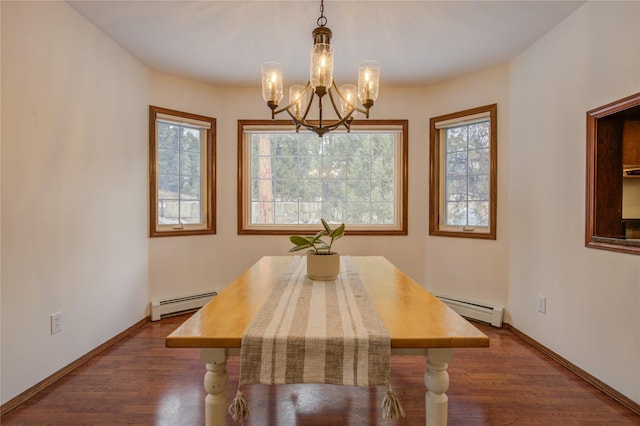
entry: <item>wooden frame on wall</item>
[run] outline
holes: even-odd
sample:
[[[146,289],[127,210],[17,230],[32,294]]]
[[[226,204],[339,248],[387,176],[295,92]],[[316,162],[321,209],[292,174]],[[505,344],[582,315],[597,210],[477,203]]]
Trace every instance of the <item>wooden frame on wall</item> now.
[[[640,239],[630,240],[626,238],[623,211],[623,140],[640,145],[640,125],[628,126],[628,122],[640,122],[640,92],[586,112],[586,185],[585,246],[587,247],[640,255]]]

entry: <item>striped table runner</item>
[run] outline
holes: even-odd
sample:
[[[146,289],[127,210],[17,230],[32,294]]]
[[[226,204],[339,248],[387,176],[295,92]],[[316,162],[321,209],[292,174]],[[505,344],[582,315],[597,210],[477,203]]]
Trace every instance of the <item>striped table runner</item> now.
[[[265,303],[243,335],[241,347],[239,386],[255,383],[267,384],[315,383],[352,386],[389,386],[390,362],[390,340],[387,332],[364,288],[353,263],[348,256],[341,256],[341,271],[336,281],[313,281],[306,276],[306,256],[294,260],[275,285]],[[383,403],[383,418],[392,418],[405,415],[389,387]],[[229,409],[235,421],[240,421],[249,414],[247,403],[239,387],[235,400]]]

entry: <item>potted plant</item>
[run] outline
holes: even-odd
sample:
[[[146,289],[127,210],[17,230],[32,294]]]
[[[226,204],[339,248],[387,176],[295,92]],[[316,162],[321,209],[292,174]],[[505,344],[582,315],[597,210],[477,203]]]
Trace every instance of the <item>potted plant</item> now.
[[[290,240],[294,245],[288,252],[294,252],[307,249],[307,274],[311,280],[326,281],[335,280],[339,274],[340,268],[340,260],[339,253],[331,251],[334,241],[344,236],[345,228],[344,223],[333,229],[330,226],[324,219],[320,219],[324,229],[320,231],[313,236],[302,236],[298,235],[290,236]],[[331,239],[328,244],[322,240],[322,236],[327,236]]]

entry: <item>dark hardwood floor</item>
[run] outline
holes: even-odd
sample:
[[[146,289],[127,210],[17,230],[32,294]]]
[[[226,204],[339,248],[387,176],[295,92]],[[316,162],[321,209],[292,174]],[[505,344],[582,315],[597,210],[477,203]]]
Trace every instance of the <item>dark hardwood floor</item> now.
[[[164,347],[164,338],[188,316],[181,316],[150,323],[47,388],[25,403],[1,418],[2,425],[202,425],[204,391],[202,386],[204,371],[197,349],[169,349]],[[506,330],[477,324],[491,339],[491,348],[457,350],[449,369],[451,381],[449,392],[449,425],[640,425],[640,417],[582,380]],[[423,376],[425,365],[424,357],[392,357],[392,385],[406,412],[406,418],[391,422],[383,421],[379,411],[385,389],[354,388],[315,385],[247,386],[245,390],[252,411],[244,425],[425,425]],[[237,386],[239,364],[237,357],[231,357],[228,362],[229,382],[229,404]],[[228,424],[234,424],[228,415]]]

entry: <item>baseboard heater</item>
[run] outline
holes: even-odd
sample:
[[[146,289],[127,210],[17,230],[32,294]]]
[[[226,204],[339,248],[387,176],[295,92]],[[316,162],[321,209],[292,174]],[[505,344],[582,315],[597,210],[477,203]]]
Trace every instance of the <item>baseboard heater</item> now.
[[[213,290],[212,292],[208,292],[170,298],[151,300],[151,321],[157,321],[164,317],[172,316],[198,309],[203,306],[218,294]]]
[[[495,327],[502,327],[503,317],[503,307],[498,305],[493,306],[467,300],[440,295],[433,293],[432,294],[446,304],[452,309],[463,317],[480,321],[490,324]]]

